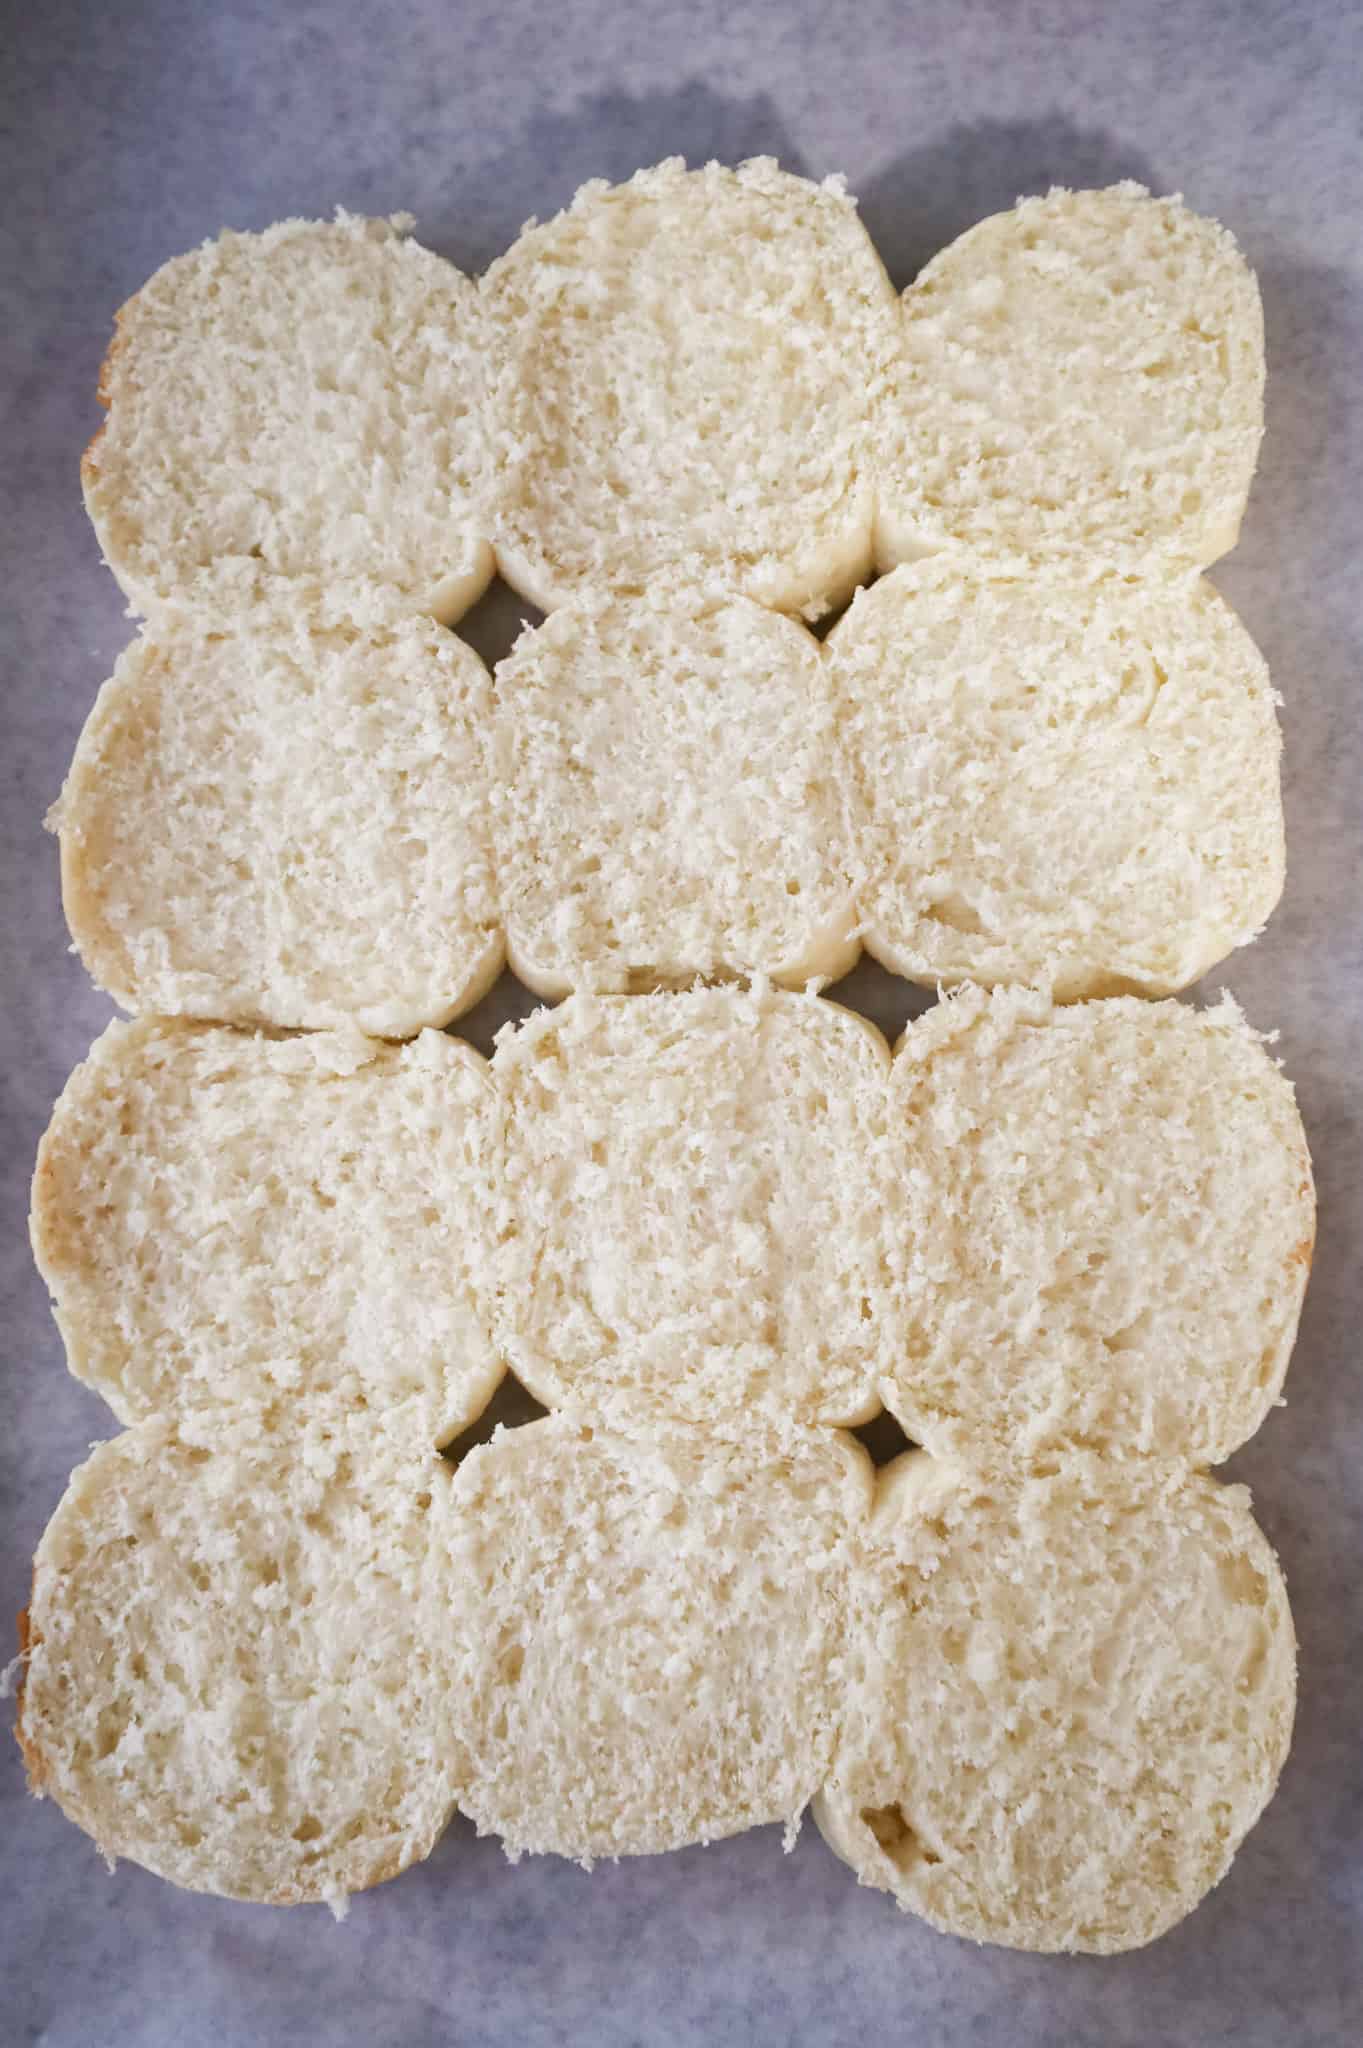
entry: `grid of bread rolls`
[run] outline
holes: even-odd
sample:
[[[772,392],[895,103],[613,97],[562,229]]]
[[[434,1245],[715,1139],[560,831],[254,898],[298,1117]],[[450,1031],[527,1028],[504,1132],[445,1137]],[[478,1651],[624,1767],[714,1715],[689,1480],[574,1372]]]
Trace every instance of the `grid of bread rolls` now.
[[[1263,927],[1284,874],[1275,701],[1261,655],[1201,572],[1235,542],[1262,431],[1263,331],[1255,282],[1226,230],[1134,185],[1029,199],[963,235],[897,297],[845,191],[756,161],[589,185],[473,282],[413,240],[405,217],[233,232],[167,264],[119,314],[83,483],[105,557],[143,623],[93,707],[55,812],[67,921],[89,972],[125,1009],[69,1080],[38,1155],[32,1236],[72,1367],[124,1425],[75,1472],[36,1555],[18,1730],[31,1776],[101,1847],[183,1885],[240,1899],[333,1906],[428,1854],[456,1809],[521,1852],[592,1859],[663,1851],[813,1814],[855,1875],[943,1931],[1027,1949],[1117,1952],[1160,1935],[1217,1883],[1274,1789],[1291,1738],[1296,1654],[1282,1575],[1240,1488],[1209,1477],[1280,1399],[1315,1235],[1310,1161],[1289,1083],[1229,997],[1201,1010],[1171,998]],[[862,949],[940,995],[896,1045],[821,991]],[[490,674],[452,629],[495,571],[544,614]],[[490,1063],[446,1029],[509,965],[548,1005],[501,1035]],[[548,1413],[467,1444],[508,1371]],[[886,1410],[912,1447],[878,1471],[854,1432]]]

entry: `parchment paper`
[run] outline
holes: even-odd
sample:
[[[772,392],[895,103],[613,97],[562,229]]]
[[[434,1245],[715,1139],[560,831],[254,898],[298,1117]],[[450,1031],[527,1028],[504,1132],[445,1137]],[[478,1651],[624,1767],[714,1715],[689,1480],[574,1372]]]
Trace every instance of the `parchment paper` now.
[[[1360,1104],[1363,547],[1363,15],[1356,4],[867,4],[562,0],[555,8],[283,4],[10,0],[0,41],[3,410],[0,1044],[3,1609],[24,1604],[31,1551],[75,1461],[113,1426],[101,1403],[69,1379],[23,1227],[32,1154],[58,1089],[111,1013],[66,947],[53,842],[40,829],[95,691],[131,630],[79,504],[77,458],[98,423],[93,387],[115,307],[163,260],[226,225],[257,227],[290,213],[413,210],[424,240],[474,270],[593,174],[616,178],[670,153],[732,160],[764,151],[809,174],[845,170],[898,282],[969,222],[1027,190],[1135,176],[1227,221],[1260,274],[1268,323],[1270,428],[1241,548],[1215,575],[1266,652],[1283,698],[1290,883],[1267,936],[1197,994],[1226,980],[1258,1026],[1277,1028],[1313,1142],[1322,1214],[1317,1261],[1285,1406],[1226,1471],[1247,1481],[1288,1574],[1302,1651],[1297,1743],[1278,1796],[1212,1899],[1155,1947],[1118,1960],[1024,1958],[939,1937],[856,1885],[808,1827],[788,1858],[776,1832],[593,1873],[543,1859],[515,1866],[457,1822],[427,1866],[355,1902],[348,1922],[188,1897],[129,1865],[109,1879],[91,1846],[51,1805],[28,1800],[13,1743],[0,1745],[0,2040],[65,2047],[279,2044],[824,2043],[1178,2044],[1338,2048],[1363,2038],[1363,1455]],[[840,989],[893,1029],[920,999],[869,967]],[[495,590],[466,628],[489,659],[503,650],[519,610]],[[505,980],[468,1027],[478,1043],[529,998]]]

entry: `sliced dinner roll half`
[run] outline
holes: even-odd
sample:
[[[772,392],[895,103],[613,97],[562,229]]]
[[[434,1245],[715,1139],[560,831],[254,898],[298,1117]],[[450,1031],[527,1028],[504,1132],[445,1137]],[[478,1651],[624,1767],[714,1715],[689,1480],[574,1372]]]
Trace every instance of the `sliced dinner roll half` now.
[[[1281,1391],[1308,1276],[1314,1237],[1314,1193],[1307,1145],[1291,1087],[1228,997],[1212,1011],[1127,998],[1057,1009],[1030,993],[967,991],[910,1025],[891,1071],[891,1116],[897,1144],[903,1349],[883,1385],[883,1397],[914,1442],[987,1465],[1042,1460],[1079,1446],[1116,1458],[1156,1456],[1207,1465],[1222,1460],[1257,1429]]]
[[[91,976],[127,1009],[289,1027],[351,1025],[388,1037],[447,1022],[489,988],[504,958],[487,842],[487,727],[491,681],[474,652],[430,622],[396,616],[364,626],[338,619],[326,624],[299,603],[257,604],[228,619],[163,618],[126,650],[89,716],[52,821],[61,838],[63,900],[72,934]]]
[[[32,1240],[75,1374],[103,1395],[124,1423],[159,1415],[174,1419],[185,1437],[212,1443],[225,1425],[289,1433],[317,1413],[367,1412],[375,1429],[396,1429],[416,1448],[442,1443],[480,1415],[502,1375],[488,1324],[487,1284],[499,1180],[497,1105],[485,1065],[466,1044],[431,1030],[401,1048],[338,1032],[278,1040],[181,1022],[146,1019],[112,1024],[68,1082],[40,1148],[33,1189]]]
[[[697,975],[764,972],[792,986],[847,973],[857,956],[855,883],[833,697],[818,644],[803,627],[740,597],[656,588],[635,599],[582,598],[524,636],[496,669],[497,765],[492,798],[500,887],[511,965],[526,984],[555,999],[584,984],[623,991],[689,984]]]
[[[1295,1643],[1286,1593],[1274,1555],[1252,1519],[1246,1490],[1165,1469],[1126,1476],[1084,1460],[1053,1476],[997,1486],[912,1452],[882,1473],[868,1562],[852,1599],[841,1739],[830,1782],[813,1809],[826,1840],[866,1882],[945,1932],[1025,1950],[1115,1952],[1148,1943],[1180,1920],[1225,1873],[1236,1850],[1273,1793],[1290,1744],[1295,1694]]]
[[[747,595],[782,609],[822,608],[847,596],[870,565],[873,488],[867,450],[871,400],[897,343],[895,300],[882,266],[839,179],[818,184],[781,172],[770,158],[689,171],[674,158],[615,187],[590,182],[555,220],[528,228],[482,280],[492,362],[492,517],[500,571],[522,594],[548,610],[585,587],[640,588],[668,566],[719,565]]]
[[[866,1020],[828,1001],[758,989],[575,1000],[535,1016],[499,1044],[493,1067],[507,1107],[506,1170],[512,1233],[502,1252],[501,1341],[511,1368],[543,1403],[596,1417],[624,1412],[740,1431],[755,1416],[770,1424],[859,1423],[877,1412],[876,1381],[887,1336],[887,1275],[883,1248],[887,1049]]]
[[[455,1477],[449,1553],[451,1700],[458,1721],[458,1803],[482,1831],[500,1834],[509,1853],[551,1852],[581,1860],[665,1851],[773,1821],[793,1826],[830,1767],[849,1530],[863,1522],[872,1482],[869,1460],[851,1439],[815,1432],[777,1452],[707,1434],[658,1428],[637,1436],[603,1433],[557,1415],[501,1436],[470,1452]]]
[[[830,637],[829,653],[851,754],[867,882],[862,896],[865,946],[891,970],[930,985],[966,980],[1050,985],[1061,999],[1126,991],[1158,996],[1181,989],[1261,929],[1283,890],[1284,842],[1275,702],[1264,661],[1230,608],[1207,584],[970,579],[941,563],[904,567],[861,594]]]
[[[881,439],[876,555],[881,567],[946,550],[996,559],[1066,558],[1128,571],[1152,565],[1203,567],[1230,550],[1237,538],[1263,429],[1263,320],[1257,284],[1229,232],[1172,198],[1156,198],[1129,182],[1098,191],[1052,191],[978,223],[934,259],[905,293],[898,386]]]
[[[122,308],[99,386],[109,417],[82,464],[86,503],[110,566],[135,607],[146,614],[169,602],[217,603],[243,571],[257,568],[343,595],[375,583],[389,586],[407,607],[452,622],[481,594],[493,561],[476,511],[483,457],[476,382],[482,346],[477,290],[452,266],[408,238],[410,216],[370,221],[340,213],[332,224],[289,220],[258,234],[230,233],[168,263]]]
[[[348,1894],[393,1876],[429,1853],[452,1811],[451,1755],[429,1508],[446,1470],[433,1454],[409,1460],[324,1431],[192,1449],[154,1422],[101,1445],[74,1474],[36,1552],[18,1730],[34,1792],[50,1794],[110,1860],[123,1856],[188,1889],[280,1905],[324,1900],[340,1912]]]

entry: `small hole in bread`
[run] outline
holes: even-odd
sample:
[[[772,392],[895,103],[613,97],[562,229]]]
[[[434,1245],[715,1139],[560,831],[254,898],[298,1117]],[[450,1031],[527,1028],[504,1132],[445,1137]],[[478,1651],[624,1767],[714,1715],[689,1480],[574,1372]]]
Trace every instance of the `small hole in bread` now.
[[[940,1864],[941,1857],[923,1844],[900,1805],[892,1804],[883,1807],[862,1809],[861,1818],[887,1856],[902,1870],[919,1863],[929,1866]]]

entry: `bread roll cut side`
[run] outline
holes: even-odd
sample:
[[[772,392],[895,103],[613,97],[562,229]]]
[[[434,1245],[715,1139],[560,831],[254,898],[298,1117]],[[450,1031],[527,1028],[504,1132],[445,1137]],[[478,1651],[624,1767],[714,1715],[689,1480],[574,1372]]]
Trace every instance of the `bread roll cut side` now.
[[[776,1821],[792,1830],[832,1756],[834,1675],[843,1619],[848,1533],[866,1513],[871,1467],[857,1444],[831,1433],[812,1433],[779,1449],[660,1426],[627,1437],[552,1416],[471,1450],[455,1478],[449,1539],[450,1621],[459,1805],[483,1832],[499,1833],[509,1854],[552,1852],[579,1860],[656,1853]]]
[[[1295,1644],[1285,1589],[1274,1555],[1251,1518],[1247,1492],[1167,1467],[1120,1475],[1100,1461],[1080,1461],[1045,1479],[988,1481],[914,1451],[884,1472],[862,1573],[854,1582],[840,1742],[830,1781],[814,1805],[820,1831],[860,1878],[943,1931],[1024,1950],[1113,1953],[1143,1945],[1174,1926],[1219,1881],[1273,1792],[1290,1744],[1295,1692]]]
[[[1058,560],[1125,575],[1155,569],[1177,573],[1209,565],[1235,545],[1263,430],[1263,320],[1257,284],[1229,232],[1182,204],[1128,182],[1097,191],[1053,190],[979,223],[935,258],[905,293],[896,382],[881,427],[876,543],[879,568],[937,553],[1007,564]]]
[[[415,1450],[444,1442],[480,1415],[503,1374],[490,1329],[489,1279],[500,1193],[500,1116],[485,1065],[468,1046],[433,1031],[400,1048],[339,1032],[282,1040],[174,1021],[144,1019],[111,1025],[67,1083],[38,1152],[31,1220],[34,1255],[51,1294],[72,1372],[103,1395],[123,1423],[171,1417],[187,1440],[213,1442],[224,1427],[285,1435],[320,1413],[366,1414],[373,1429],[398,1431]]]
[[[887,373],[896,338],[894,293],[840,180],[816,185],[780,171],[772,159],[693,170],[674,158],[616,187],[593,181],[550,223],[530,226],[482,280],[491,365],[491,511],[499,570],[525,596],[548,610],[590,587],[639,591],[664,571],[718,569],[744,594],[782,610],[822,609],[847,597],[869,567],[874,494],[869,455],[871,394]]]
[[[219,619],[162,619],[126,650],[88,718],[52,820],[61,840],[63,901],[71,931],[91,976],[128,1010],[287,1027],[352,1027],[395,1038],[451,1020],[490,988],[505,958],[487,840],[489,676],[472,651],[430,623],[389,615],[378,624],[323,623],[301,602],[279,600]]]
[[[1279,732],[1266,665],[1234,614],[1206,583],[1100,582],[1052,574],[1016,580],[962,575],[959,565],[937,561],[901,568],[859,596],[827,647],[849,752],[867,881],[861,896],[866,947],[891,970],[932,986],[968,980],[1050,986],[1060,1001],[1125,992],[1161,996],[1183,988],[1261,930],[1281,895],[1285,870]]]
[[[342,1912],[349,1894],[392,1877],[430,1852],[452,1812],[453,1795],[428,1510],[446,1472],[437,1458],[401,1458],[357,1436],[303,1430],[291,1441],[193,1449],[153,1422],[101,1445],[74,1475],[36,1553],[20,1733],[34,1791],[51,1795],[110,1861],[123,1856],[188,1889],[276,1905],[321,1901]]]
[[[891,1116],[898,1143],[897,1270],[904,1342],[881,1393],[911,1438],[937,1452],[1004,1469],[1090,1449],[1114,1460],[1150,1457],[1216,1464],[1252,1435],[1279,1397],[1296,1330],[1315,1236],[1310,1156],[1290,1085],[1228,997],[1212,1011],[1124,998],[1057,1009],[1029,992],[968,990],[909,1026],[891,1072]]]
[[[800,625],[718,590],[669,588],[614,602],[593,596],[566,607],[520,640],[496,671],[498,766],[491,793],[509,960],[522,981],[553,1000],[585,985],[628,991],[687,986],[696,978],[762,972],[794,988],[848,972],[857,955],[856,881],[834,704],[817,643]]]
[[[597,1419],[623,1413],[740,1433],[759,1417],[767,1428],[863,1422],[876,1412],[881,1359],[892,1346],[883,1224],[887,1150],[885,1041],[865,1020],[825,1000],[758,988],[643,997],[575,998],[554,1012],[540,1012],[499,1044],[493,1067],[506,1104],[509,1233],[500,1264],[501,1345],[514,1372],[547,1405]]]
[[[332,224],[287,220],[259,234],[227,233],[164,265],[121,310],[98,390],[109,416],[81,465],[86,503],[109,564],[135,608],[148,616],[167,606],[220,607],[223,593],[256,568],[355,600],[371,583],[386,586],[403,607],[452,623],[483,592],[494,567],[480,512],[484,459],[480,395],[482,328],[477,289],[452,266],[408,238],[410,216],[371,221],[339,213]]]

